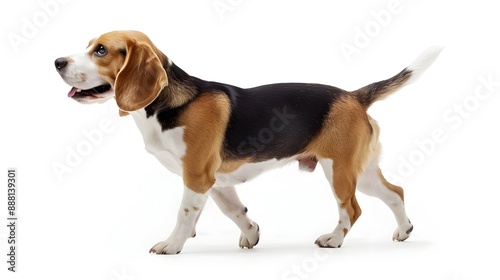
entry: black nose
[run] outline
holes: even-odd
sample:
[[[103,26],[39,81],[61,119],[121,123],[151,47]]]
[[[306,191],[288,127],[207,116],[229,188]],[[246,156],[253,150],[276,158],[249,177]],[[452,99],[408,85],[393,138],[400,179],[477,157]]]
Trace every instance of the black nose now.
[[[55,66],[58,71],[62,70],[67,64],[68,62],[66,58],[59,58],[55,60]]]

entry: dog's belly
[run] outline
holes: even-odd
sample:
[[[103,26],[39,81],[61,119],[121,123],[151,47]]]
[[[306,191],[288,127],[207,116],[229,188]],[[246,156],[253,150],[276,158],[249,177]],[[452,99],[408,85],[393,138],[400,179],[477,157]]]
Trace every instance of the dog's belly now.
[[[251,163],[247,163],[243,165],[234,171],[230,173],[216,173],[216,181],[215,185],[219,187],[223,187],[232,186],[243,183],[256,177],[264,172],[287,165],[297,160],[296,157],[289,157],[291,158],[279,159],[281,160],[273,159],[261,162]]]

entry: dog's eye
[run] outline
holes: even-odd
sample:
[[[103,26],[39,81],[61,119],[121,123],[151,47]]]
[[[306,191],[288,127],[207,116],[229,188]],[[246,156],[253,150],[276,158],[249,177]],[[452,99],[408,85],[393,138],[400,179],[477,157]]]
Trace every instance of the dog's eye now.
[[[95,55],[101,57],[106,55],[107,54],[107,50],[106,49],[103,45],[99,45],[94,52]]]

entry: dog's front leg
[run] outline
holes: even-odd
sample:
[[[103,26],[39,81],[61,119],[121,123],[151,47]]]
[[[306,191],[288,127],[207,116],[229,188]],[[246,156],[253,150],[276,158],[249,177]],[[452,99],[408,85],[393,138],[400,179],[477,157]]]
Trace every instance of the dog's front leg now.
[[[183,246],[188,238],[193,237],[195,230],[196,221],[204,206],[208,196],[208,193],[201,194],[193,191],[187,187],[184,187],[183,197],[179,211],[176,225],[170,237],[166,240],[158,243],[150,249],[150,253],[161,254],[178,254],[182,250]]]
[[[219,187],[215,186],[210,190],[210,195],[224,214],[232,220],[234,221],[241,231],[241,235],[239,241],[240,248],[247,248],[252,249],[259,241],[260,233],[258,224],[252,221],[247,214],[248,209],[243,205],[238,196],[234,187],[233,186],[227,187]]]
[[[182,163],[182,176],[185,187],[181,206],[178,215],[178,221],[172,234],[166,241],[160,242],[153,247],[149,252],[160,254],[176,254],[181,251],[186,240],[194,235],[196,222],[212,187],[216,183],[215,175],[222,163],[221,153],[224,140],[224,132],[229,119],[231,103],[225,94],[215,93],[213,94],[202,94],[190,103],[178,120],[178,124],[184,128],[182,138],[185,148],[185,154],[181,157]]]

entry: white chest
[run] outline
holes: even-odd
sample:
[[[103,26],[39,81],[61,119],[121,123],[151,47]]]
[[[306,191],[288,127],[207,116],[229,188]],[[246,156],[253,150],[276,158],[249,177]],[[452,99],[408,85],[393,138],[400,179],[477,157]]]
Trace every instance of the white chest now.
[[[147,119],[145,110],[139,110],[131,114],[143,136],[146,150],[153,155],[170,171],[181,176],[182,176],[182,162],[181,160],[185,153],[186,147],[183,138],[184,127],[177,127],[163,132],[162,129],[155,116],[148,118]]]

